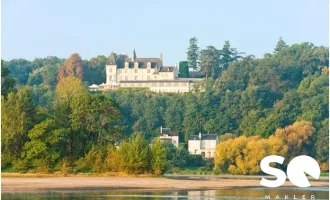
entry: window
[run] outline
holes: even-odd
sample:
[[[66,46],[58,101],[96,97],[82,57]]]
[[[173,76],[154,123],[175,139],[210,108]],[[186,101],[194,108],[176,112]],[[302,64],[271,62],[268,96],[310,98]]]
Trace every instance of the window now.
[[[137,80],[137,76],[136,77],[135,75],[134,80]]]
[[[120,68],[119,72],[121,73],[122,71]]]
[[[147,73],[150,73],[150,69],[147,69]]]
[[[119,78],[120,82],[122,80],[122,76],[120,76]]]
[[[109,68],[109,72],[112,73],[112,68]]]
[[[125,69],[125,73],[129,72],[128,71],[128,69]]]
[[[135,69],[135,73],[138,73],[138,69]]]
[[[109,81],[112,81],[112,76],[109,76]]]
[[[125,80],[127,81],[128,80],[128,76],[125,76]]]
[[[150,80],[150,76],[147,76],[147,80]]]

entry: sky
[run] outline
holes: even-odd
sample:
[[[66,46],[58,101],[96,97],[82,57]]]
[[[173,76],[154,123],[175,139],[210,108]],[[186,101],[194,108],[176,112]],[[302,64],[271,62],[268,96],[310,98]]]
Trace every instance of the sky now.
[[[1,16],[2,28],[1,40],[2,59],[7,60],[18,58],[22,58],[30,60],[41,57],[54,56],[67,59],[72,53],[79,53],[83,59],[89,59],[98,55],[109,55],[113,52],[130,55],[134,48],[138,57],[158,57],[162,52],[164,65],[172,65],[186,59],[186,53],[190,38],[196,36],[201,49],[209,45],[221,48],[226,40],[230,41],[231,45],[240,51],[260,57],[273,50],[280,36],[289,44],[304,42],[311,42],[316,45],[329,46],[329,4],[328,0],[214,0],[120,0],[26,0],[2,0]]]

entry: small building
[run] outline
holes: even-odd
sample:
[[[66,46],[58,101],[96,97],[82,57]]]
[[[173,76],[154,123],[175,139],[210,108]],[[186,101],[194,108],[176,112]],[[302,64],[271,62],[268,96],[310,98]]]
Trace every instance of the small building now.
[[[89,90],[92,91],[97,91],[99,88],[99,86],[95,84],[94,84],[90,86],[89,85]]]
[[[179,144],[179,134],[177,132],[173,132],[168,128],[164,128],[160,127],[160,141],[163,142],[168,142],[172,144],[177,148],[178,148]]]
[[[195,154],[200,155],[204,158],[208,159],[209,158],[213,158],[216,147],[219,142],[219,138],[218,135],[214,134],[203,134],[199,133],[199,135],[192,135],[189,137],[188,144],[188,148],[189,154]]]

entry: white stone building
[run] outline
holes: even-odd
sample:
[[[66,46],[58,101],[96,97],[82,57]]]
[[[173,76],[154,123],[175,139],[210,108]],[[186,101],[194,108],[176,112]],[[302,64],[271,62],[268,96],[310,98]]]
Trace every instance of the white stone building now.
[[[188,148],[189,154],[195,154],[202,155],[203,158],[213,158],[216,147],[219,142],[219,138],[218,135],[214,134],[203,134],[199,133],[199,135],[192,135],[189,137],[188,144]]]
[[[167,142],[172,143],[177,149],[179,145],[179,134],[176,132],[169,131],[171,130],[167,128],[162,128],[161,126],[160,131],[160,141],[163,142]]]
[[[106,84],[98,86],[100,90],[107,90],[109,89],[114,90],[120,87],[125,88],[147,88],[151,91],[161,93],[165,92],[180,93],[190,92],[194,83],[204,79],[198,78],[178,78],[178,71],[177,67],[171,66],[163,66],[163,59],[161,54],[159,58],[137,58],[134,50],[131,58],[127,58],[122,61],[116,58],[115,54],[111,54],[107,65],[106,66]]]

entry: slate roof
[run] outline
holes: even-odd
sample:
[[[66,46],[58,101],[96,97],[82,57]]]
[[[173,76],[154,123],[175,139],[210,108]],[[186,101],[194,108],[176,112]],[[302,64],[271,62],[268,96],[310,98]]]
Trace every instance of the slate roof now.
[[[217,136],[216,134],[202,134],[202,140],[216,140]],[[199,140],[199,135],[191,135],[190,137],[189,135],[189,140]]]
[[[160,70],[157,71],[162,72],[173,72],[174,71],[174,67],[172,66],[163,66],[163,68],[162,66]]]
[[[165,135],[174,136],[178,136],[178,133],[176,132],[168,132],[164,133],[164,132],[159,135]]]
[[[129,66],[129,68],[133,68],[135,62],[138,62],[138,68],[147,68],[147,63],[150,62],[151,64],[151,68],[158,68],[158,69],[162,67],[162,59],[160,58],[136,58],[135,49],[133,53],[134,57],[133,61],[132,62],[132,58],[126,58],[124,61],[124,62],[119,62],[116,57],[115,54],[112,53],[109,58],[107,64],[112,65],[117,65],[119,69],[120,68],[124,68],[125,66],[125,62],[127,62],[128,62]]]

